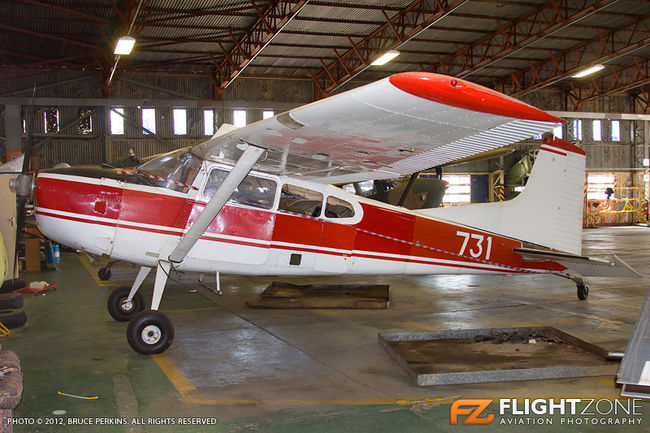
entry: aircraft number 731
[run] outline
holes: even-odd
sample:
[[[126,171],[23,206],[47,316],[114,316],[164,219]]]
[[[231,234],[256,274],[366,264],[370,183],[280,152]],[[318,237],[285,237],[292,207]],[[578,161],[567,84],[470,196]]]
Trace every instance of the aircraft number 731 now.
[[[483,242],[487,237],[487,246],[485,250],[485,260],[489,260],[491,252],[492,242],[492,237],[479,234],[471,234],[467,232],[462,231],[458,231],[455,233],[459,236],[464,238],[463,243],[460,250],[459,255],[463,255],[468,245],[471,238],[476,240],[475,247],[478,249],[470,248],[469,253],[472,257],[476,258],[480,258],[483,254]]]

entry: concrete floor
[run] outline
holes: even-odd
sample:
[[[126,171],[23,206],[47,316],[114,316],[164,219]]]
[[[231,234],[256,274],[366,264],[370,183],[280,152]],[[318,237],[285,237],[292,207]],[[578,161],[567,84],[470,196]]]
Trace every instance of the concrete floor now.
[[[114,266],[111,282],[99,282],[95,267],[85,257],[65,252],[58,271],[26,274],[25,279],[62,283],[55,292],[24,298],[29,323],[2,340],[3,348],[13,350],[20,356],[25,377],[22,401],[13,416],[23,421],[43,424],[16,426],[15,432],[278,432],[387,431],[416,432],[451,431],[477,427],[484,431],[521,431],[521,426],[503,426],[496,422],[479,427],[449,425],[449,404],[459,398],[617,398],[620,391],[612,377],[605,377],[428,387],[418,387],[376,342],[378,332],[551,325],[610,351],[623,351],[650,284],[650,228],[624,227],[584,231],[584,255],[616,253],[645,277],[638,279],[593,278],[589,281],[591,292],[588,301],[578,301],[573,282],[552,276],[464,276],[329,278],[328,283],[379,283],[391,285],[391,307],[387,310],[260,310],[247,308],[244,302],[263,290],[271,281],[267,278],[223,276],[224,295],[220,297],[196,284],[196,275],[181,277],[185,285],[169,283],[161,308],[175,322],[176,336],[172,347],[162,355],[144,356],[133,353],[125,339],[126,324],[114,322],[106,311],[105,302],[113,287],[130,283],[138,270],[127,265]],[[650,404],[644,401],[642,426],[585,426],[539,425],[524,427],[536,431],[650,431]],[[128,426],[97,425],[98,418],[127,419]],[[178,425],[186,417],[216,425]],[[92,401],[57,395],[57,391],[82,396],[98,396]],[[293,279],[293,283],[317,282],[308,278]],[[90,426],[70,425],[73,421],[94,423]],[[152,281],[142,289],[150,297]]]

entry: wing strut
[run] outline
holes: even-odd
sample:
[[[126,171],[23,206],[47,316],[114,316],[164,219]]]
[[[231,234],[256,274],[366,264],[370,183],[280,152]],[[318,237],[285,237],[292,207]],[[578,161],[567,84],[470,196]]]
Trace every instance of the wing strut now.
[[[421,172],[417,171],[413,173],[412,173],[404,190],[401,196],[397,205],[398,206],[402,206],[411,190],[420,173]]]
[[[224,206],[232,194],[257,162],[265,149],[249,145],[246,145],[246,149],[225,179],[220,187],[206,205],[204,209],[188,230],[179,243],[169,256],[168,260],[173,263],[180,263],[203,234],[207,228]]]

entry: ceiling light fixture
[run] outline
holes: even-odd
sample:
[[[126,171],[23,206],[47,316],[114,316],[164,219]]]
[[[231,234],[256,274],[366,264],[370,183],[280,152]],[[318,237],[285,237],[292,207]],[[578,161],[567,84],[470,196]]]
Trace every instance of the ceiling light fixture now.
[[[375,60],[370,64],[373,66],[379,66],[383,65],[387,63],[396,57],[399,56],[400,52],[395,50],[390,50]]]
[[[114,54],[119,55],[129,55],[134,47],[136,41],[135,38],[128,36],[124,36],[119,38],[115,47]]]
[[[596,65],[583,70],[574,75],[572,75],[572,78],[581,78],[599,71],[605,68],[605,66],[601,64]]]

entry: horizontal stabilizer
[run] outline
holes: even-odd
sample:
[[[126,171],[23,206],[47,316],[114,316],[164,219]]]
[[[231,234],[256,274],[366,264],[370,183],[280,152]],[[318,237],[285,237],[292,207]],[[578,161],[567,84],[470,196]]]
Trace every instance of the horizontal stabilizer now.
[[[550,251],[527,248],[516,248],[513,251],[522,255],[525,260],[550,260],[560,264],[577,273],[583,276],[594,277],[640,278],[641,275],[614,254],[611,261]]]

